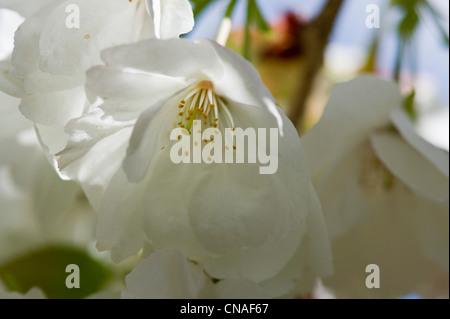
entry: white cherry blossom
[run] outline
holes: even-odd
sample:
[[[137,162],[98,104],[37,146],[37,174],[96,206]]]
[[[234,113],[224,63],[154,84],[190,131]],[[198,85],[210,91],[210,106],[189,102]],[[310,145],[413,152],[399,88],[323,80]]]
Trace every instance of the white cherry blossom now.
[[[295,288],[293,282],[309,275],[313,282],[317,275],[330,273],[330,259],[327,238],[315,192],[311,187],[304,154],[296,129],[279,109],[254,68],[241,57],[211,41],[199,40],[195,42],[179,39],[167,40],[153,40],[107,49],[101,54],[105,65],[92,68],[88,73],[87,90],[92,99],[99,98],[104,102],[82,118],[70,121],[66,128],[71,137],[66,149],[60,153],[59,166],[65,174],[83,182],[86,176],[96,176],[93,184],[83,186],[89,197],[103,198],[98,204],[100,212],[97,230],[98,246],[101,250],[112,249],[113,258],[120,260],[139,251],[146,240],[156,249],[177,248],[190,259],[199,262],[213,278],[221,279],[242,276],[275,290],[282,295]],[[280,128],[278,172],[271,175],[260,175],[258,166],[253,164],[174,164],[170,158],[170,149],[175,142],[170,140],[171,130],[176,127],[202,131],[193,124],[194,119],[205,121],[207,126],[223,132],[225,128]]]
[[[373,76],[363,75],[347,83],[338,84],[331,94],[322,118],[306,135],[303,140],[317,191],[322,204],[332,244],[335,274],[324,282],[340,296],[363,298],[391,298],[418,291],[428,284],[448,274],[449,244],[449,158],[448,153],[433,146],[417,135],[411,122],[401,108],[402,97],[396,85]],[[377,264],[380,268],[382,282],[380,289],[367,289],[365,283],[366,276],[365,267],[370,264]]]

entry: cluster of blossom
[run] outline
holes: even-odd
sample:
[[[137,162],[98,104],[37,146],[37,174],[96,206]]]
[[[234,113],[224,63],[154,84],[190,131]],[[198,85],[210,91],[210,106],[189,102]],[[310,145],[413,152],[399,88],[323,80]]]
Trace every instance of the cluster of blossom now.
[[[420,138],[401,108],[402,96],[394,83],[367,75],[339,85],[333,90],[321,120],[301,141],[296,129],[279,108],[253,66],[239,55],[214,41],[202,39],[194,41],[178,38],[194,27],[192,8],[188,0],[38,0],[0,0],[0,7],[16,11],[26,19],[15,33],[15,45],[11,57],[0,64],[0,212],[0,265],[28,251],[56,243],[74,244],[95,251],[106,251],[114,264],[134,257],[135,266],[116,295],[125,298],[266,298],[301,297],[312,292],[319,279],[338,296],[359,297],[396,297],[415,290],[435,297],[449,293],[435,282],[448,276],[449,238],[449,155]],[[189,126],[193,116],[206,117],[220,133],[227,127],[279,129],[278,170],[273,174],[259,174],[259,165],[247,163],[219,164],[174,164],[170,158],[172,128]],[[365,266],[374,263],[380,266],[383,280],[380,289],[367,289]],[[79,28],[67,27],[67,7],[76,4],[80,14]],[[39,291],[33,290],[24,297],[45,296]],[[4,295],[18,296],[4,288]]]

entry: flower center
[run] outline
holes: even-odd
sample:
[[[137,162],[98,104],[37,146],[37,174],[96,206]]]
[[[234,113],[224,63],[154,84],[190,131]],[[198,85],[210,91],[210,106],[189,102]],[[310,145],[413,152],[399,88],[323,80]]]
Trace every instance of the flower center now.
[[[178,108],[178,127],[186,128],[190,133],[194,120],[202,120],[203,125],[216,128],[219,127],[224,128],[225,125],[230,128],[234,128],[234,122],[230,112],[222,98],[215,95],[213,83],[209,81],[201,81],[192,87],[184,98],[180,102]]]

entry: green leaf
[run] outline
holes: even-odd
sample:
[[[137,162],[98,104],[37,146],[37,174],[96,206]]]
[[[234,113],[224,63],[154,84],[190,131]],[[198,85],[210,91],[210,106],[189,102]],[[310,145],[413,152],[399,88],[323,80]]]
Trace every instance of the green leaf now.
[[[398,41],[397,45],[397,50],[395,62],[394,79],[398,82],[400,78],[401,69],[402,65],[402,61],[404,54],[405,48],[405,44],[406,40],[403,38],[399,38]]]
[[[261,31],[265,32],[270,31],[270,28],[263,16],[260,9],[257,4],[256,0],[249,0],[249,2],[248,6],[251,7],[252,20],[256,23],[256,25]]]
[[[191,1],[193,5],[193,11],[195,19],[198,15],[199,15],[212,3],[216,1],[217,0],[191,0]]]
[[[261,30],[265,32],[270,30],[269,26],[266,22],[257,4],[256,0],[247,0],[247,12],[246,21],[244,29],[244,38],[243,51],[243,55],[246,59],[250,60],[251,36],[250,31],[251,25],[255,25]]]
[[[418,117],[417,111],[415,105],[415,90],[413,89],[409,95],[404,99],[403,105],[404,109],[413,121],[417,121]]]
[[[400,35],[401,36],[405,39],[409,39],[417,29],[419,22],[419,17],[416,11],[414,10],[410,10],[412,11],[408,11],[400,22],[398,26],[398,31]]]
[[[416,30],[419,22],[419,18],[418,11],[420,10],[420,6],[424,4],[425,0],[394,0],[391,2],[392,6],[399,8],[403,12],[403,16],[397,28],[400,36],[405,40],[408,40]]]
[[[231,0],[228,6],[227,7],[225,15],[225,17],[231,18],[231,16],[233,12],[237,2],[237,0]]]
[[[360,72],[367,73],[375,73],[376,69],[376,65],[378,50],[379,45],[380,33],[378,33],[373,39],[372,41],[369,49],[369,53],[366,61]]]
[[[250,60],[250,56],[251,38],[250,30],[252,19],[252,8],[250,5],[250,0],[246,0],[248,1],[247,6],[247,12],[246,21],[244,29],[244,35],[243,52],[242,56],[248,60]]]
[[[25,293],[33,287],[38,287],[42,289],[48,298],[67,299],[76,299],[85,297],[100,290],[102,287],[111,276],[111,272],[102,264],[80,249],[69,247],[59,247],[55,246],[41,249],[15,259],[5,264],[0,266],[0,277],[9,289],[21,293]],[[80,270],[80,288],[74,288],[70,289],[65,286],[66,278],[71,274],[65,272],[66,268],[70,264],[77,264]]]

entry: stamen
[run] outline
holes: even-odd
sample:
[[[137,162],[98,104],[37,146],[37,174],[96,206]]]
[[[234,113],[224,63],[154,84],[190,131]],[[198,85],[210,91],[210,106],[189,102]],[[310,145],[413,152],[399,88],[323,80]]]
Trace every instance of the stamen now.
[[[212,90],[208,89],[208,93],[209,103],[212,103],[213,105],[213,95]]]
[[[218,108],[214,108],[214,111],[215,115],[214,113],[215,118],[219,119],[217,118],[219,118],[218,113]],[[213,102],[211,102],[215,105],[217,105],[217,103],[215,95],[213,97]]]
[[[216,128],[223,122],[224,125],[229,125],[229,127],[234,128],[234,122],[231,113],[226,105],[224,100],[214,94],[214,87],[211,81],[201,81],[186,96],[183,100],[181,100],[178,106],[181,111],[177,114],[181,117],[181,121],[177,123],[180,128],[185,128],[190,132],[194,120],[203,118],[205,125]],[[221,115],[225,117],[225,121],[219,121]]]
[[[191,104],[189,108],[190,110],[194,110],[195,109],[195,105],[198,99],[199,95],[197,93],[192,100],[191,103]]]
[[[229,111],[225,104],[221,99],[218,99],[220,103],[221,107],[226,115],[227,116],[227,120],[228,120],[232,128],[236,127],[234,126],[234,122],[230,112]]]
[[[206,115],[209,115],[210,110],[209,105],[210,102],[208,101],[209,97],[209,95],[207,99],[205,99],[205,100],[202,106],[202,107],[205,111]],[[208,89],[207,94],[207,95],[212,94],[210,89],[209,91]]]
[[[199,105],[202,106],[205,99],[206,94],[206,90],[202,90],[202,93],[200,99]]]
[[[188,96],[186,96],[185,100],[188,100],[190,98],[199,91],[201,90],[201,88],[197,88],[195,89],[188,94]]]

